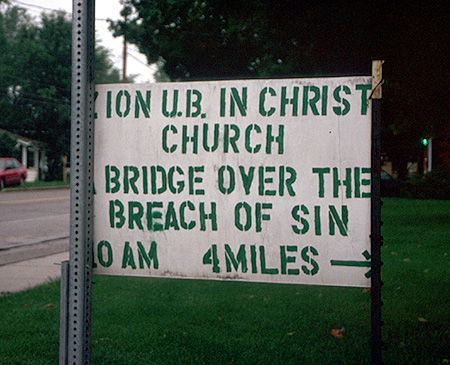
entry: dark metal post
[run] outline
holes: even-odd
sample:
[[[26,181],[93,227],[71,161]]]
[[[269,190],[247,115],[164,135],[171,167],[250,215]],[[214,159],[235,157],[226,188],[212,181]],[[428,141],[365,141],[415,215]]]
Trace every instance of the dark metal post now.
[[[90,364],[91,301],[92,269],[93,197],[93,150],[94,142],[93,138],[94,122],[94,70],[95,28],[94,20],[95,10],[95,0],[73,0],[72,45],[72,101],[71,124],[71,207],[69,275],[68,300],[67,343],[67,363],[74,364]]]
[[[371,352],[372,364],[382,364],[382,345],[381,328],[382,324],[381,315],[381,308],[382,304],[381,295],[381,288],[382,284],[381,275],[381,247],[382,243],[381,230],[381,199],[380,195],[381,173],[381,98],[382,72],[382,65],[383,61],[373,61],[372,66],[372,93],[371,97],[372,103],[372,137],[371,162],[372,166],[371,181]]]
[[[61,264],[60,304],[60,349],[59,364],[67,364],[67,352],[68,332],[67,334],[68,326],[68,298],[69,276],[69,262],[64,260]]]

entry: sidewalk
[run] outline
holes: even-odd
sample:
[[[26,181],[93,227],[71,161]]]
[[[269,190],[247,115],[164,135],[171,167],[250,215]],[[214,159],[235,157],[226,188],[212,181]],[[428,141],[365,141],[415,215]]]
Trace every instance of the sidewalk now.
[[[12,264],[0,266],[0,293],[11,292],[9,293],[17,292],[42,284],[52,279],[60,278],[61,268],[60,263],[69,259],[69,252],[64,252],[49,256],[28,260]]]

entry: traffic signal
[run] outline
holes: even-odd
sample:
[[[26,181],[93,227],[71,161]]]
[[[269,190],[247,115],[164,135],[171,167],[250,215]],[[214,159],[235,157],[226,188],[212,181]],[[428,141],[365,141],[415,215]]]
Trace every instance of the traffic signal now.
[[[424,138],[422,140],[422,144],[423,146],[427,146],[428,144],[428,139]]]

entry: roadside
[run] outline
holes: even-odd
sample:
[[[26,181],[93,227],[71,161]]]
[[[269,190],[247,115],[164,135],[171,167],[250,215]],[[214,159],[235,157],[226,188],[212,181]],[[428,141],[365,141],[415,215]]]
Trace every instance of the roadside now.
[[[38,181],[40,182],[28,183],[23,184],[25,185],[19,186],[9,186],[5,188],[0,190],[0,193],[16,192],[21,191],[35,190],[56,189],[70,189],[70,185],[69,183],[65,183],[58,181],[44,182]]]
[[[6,188],[0,192],[0,293],[15,292],[27,289],[44,283],[51,279],[57,279],[60,275],[60,266],[54,265],[69,258],[69,230],[70,226],[69,217],[70,187],[66,184],[34,184],[29,186]]]
[[[44,283],[50,280],[53,280],[59,278],[61,274],[61,268],[60,263],[69,259],[69,252],[64,252],[44,257],[27,260],[8,265],[0,266],[0,295],[2,294],[18,292]]]
[[[69,236],[64,237],[60,237],[44,240],[37,242],[31,242],[24,244],[19,244],[12,246],[0,247],[0,267],[31,259],[43,257],[69,251]]]

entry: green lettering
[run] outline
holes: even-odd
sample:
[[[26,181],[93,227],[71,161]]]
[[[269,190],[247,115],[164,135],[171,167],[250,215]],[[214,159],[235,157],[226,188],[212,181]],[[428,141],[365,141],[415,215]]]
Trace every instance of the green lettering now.
[[[176,230],[180,230],[180,228],[178,224],[176,213],[174,207],[174,202],[170,201],[168,204],[165,219],[165,224],[164,229],[167,230],[171,227],[175,229]]]
[[[257,269],[257,258],[256,247],[255,245],[251,245],[250,248],[251,255],[251,259],[252,273],[254,274],[258,272]]]
[[[221,88],[220,93],[220,117],[225,117],[226,113],[226,90],[225,88]]]
[[[110,193],[110,167],[111,166],[107,165],[105,167],[105,191],[106,193]]]
[[[144,114],[145,118],[150,118],[150,110],[151,102],[150,104],[151,98],[151,91],[149,90],[146,91],[146,98],[145,102],[141,92],[142,91],[136,90],[136,94],[135,113],[135,119],[139,118],[139,114],[140,108]]]
[[[309,105],[313,114],[314,115],[319,115],[319,113],[316,105],[317,103],[320,99],[320,89],[316,86],[304,86],[303,91],[303,106],[302,115],[307,115],[308,113],[308,107]],[[309,94],[310,92],[314,93],[314,95],[310,100],[309,98]]]
[[[235,226],[241,231],[248,231],[251,227],[251,208],[249,204],[245,202],[241,202],[241,203],[236,204],[234,213],[235,217]],[[244,226],[241,222],[240,216],[242,208],[244,209],[246,216],[246,221]]]
[[[198,152],[198,125],[194,125],[193,128],[193,134],[192,136],[188,136],[187,131],[187,125],[183,125],[182,132],[182,153],[185,154],[187,153],[187,145],[190,141],[191,142],[193,147],[193,154],[197,154]]]
[[[300,271],[299,269],[287,269],[287,264],[290,263],[295,263],[296,261],[296,257],[287,255],[287,252],[297,252],[297,246],[280,246],[281,271],[281,274],[286,275],[286,274],[291,275],[299,275]]]
[[[219,129],[220,125],[218,124],[214,124],[214,137],[213,135],[214,142],[212,147],[209,147],[208,142],[208,124],[204,122],[203,129],[203,146],[204,150],[208,152],[212,152],[216,151],[219,145]]]
[[[273,182],[273,178],[271,177],[265,177],[265,172],[272,172],[276,171],[274,166],[269,166],[263,167],[265,166],[260,166],[259,169],[259,195],[264,196],[264,195],[268,196],[272,196],[276,195],[276,190],[265,190],[265,184],[272,184]]]
[[[228,244],[225,244],[225,250],[226,268],[227,272],[231,272],[232,271],[232,267],[230,266],[233,266],[234,270],[237,272],[240,264],[242,268],[242,272],[245,273],[248,271],[246,255],[245,245],[241,245],[238,252],[237,256],[236,258],[231,248]]]
[[[178,166],[173,166],[169,169],[168,174],[168,186],[171,193],[175,194],[180,193],[184,190],[185,184],[184,180],[178,180],[177,183],[177,187],[175,187],[174,183],[173,179],[174,180],[173,176],[175,172],[176,171],[179,175],[183,176],[184,174],[183,170]]]
[[[190,166],[188,170],[189,186],[189,194],[192,195],[203,195],[205,194],[204,189],[194,189],[195,182],[196,183],[201,183],[203,182],[203,178],[199,176],[196,176],[195,173],[202,172],[204,172],[204,166],[196,166],[194,167]]]
[[[280,116],[285,116],[286,114],[286,108],[287,104],[291,104],[293,106],[292,109],[292,116],[298,116],[298,111],[299,91],[299,87],[295,86],[294,88],[293,86],[293,97],[290,99],[287,98],[287,87],[282,87],[281,94],[281,99]]]
[[[249,169],[248,174],[246,174],[244,166],[239,166],[240,173],[242,178],[244,190],[245,190],[245,194],[248,195],[250,194],[250,188],[253,180],[255,168],[254,166],[249,167]]]
[[[276,268],[267,268],[266,265],[265,248],[264,246],[260,246],[259,249],[260,253],[261,273],[264,274],[275,275],[279,273],[279,270]]]
[[[317,236],[321,236],[321,223],[320,210],[320,206],[316,206],[314,207],[315,219],[314,218],[315,226],[315,235]]]
[[[146,166],[142,166],[142,182],[143,194],[148,194],[148,167]]]
[[[262,221],[269,221],[270,219],[270,215],[268,214],[264,214],[262,213],[263,209],[272,209],[272,203],[256,203],[255,209],[256,219],[256,232],[261,232],[262,230]]]
[[[361,184],[364,186],[368,186],[371,184],[371,180],[370,178],[368,179],[363,179],[361,180]],[[362,173],[365,174],[371,174],[371,168],[362,168]],[[371,192],[363,192],[362,194],[362,198],[370,198],[371,196]]]
[[[112,265],[113,261],[113,254],[111,246],[109,242],[104,240],[103,240],[101,241],[100,241],[97,247],[97,255],[99,264],[104,267],[109,267]],[[107,253],[107,259],[105,260],[103,253],[103,249],[105,246]]]
[[[133,166],[125,166],[124,169],[124,193],[127,194],[129,193],[130,186],[131,188],[135,194],[139,194],[138,189],[136,185],[136,181],[138,180],[139,176],[139,172],[137,167]],[[130,178],[130,172],[132,176]]]
[[[301,230],[297,225],[292,225],[292,228],[295,234],[306,234],[309,230],[309,223],[306,219],[301,217],[299,213],[300,209],[304,215],[309,215],[309,211],[305,205],[301,205],[301,207],[297,205],[292,208],[291,214],[295,221],[299,222],[303,225],[302,226]]]
[[[234,153],[239,153],[239,150],[236,144],[236,143],[240,136],[240,132],[239,127],[233,124],[231,125],[226,124],[224,127],[224,153],[228,153],[230,144]],[[234,131],[234,136],[230,136],[230,129]]]
[[[146,216],[147,220],[147,229],[150,231],[162,231],[164,226],[160,223],[156,222],[156,220],[161,220],[162,218],[162,212],[157,210],[154,210],[154,208],[162,208],[164,203],[160,202],[147,202],[147,212]]]
[[[144,210],[142,205],[140,202],[134,201],[129,201],[128,204],[129,217],[128,226],[129,229],[134,229],[134,223],[136,223],[137,227],[141,230],[145,229],[144,228],[142,223],[142,219],[144,214]]]
[[[261,144],[258,144],[254,147],[251,146],[251,140],[250,136],[251,132],[254,128],[257,134],[261,134],[261,128],[256,124],[251,124],[246,128],[245,133],[245,146],[246,150],[250,153],[257,153],[259,152],[261,148]]]
[[[173,125],[168,125],[163,129],[162,142],[162,146],[163,150],[167,153],[173,153],[177,148],[177,144],[172,144],[169,149],[167,136],[169,129],[173,134],[177,134],[178,132],[175,126]]]
[[[371,90],[372,86],[371,84],[357,84],[356,86],[356,90],[361,90],[361,115],[367,115],[368,105],[369,107],[368,96],[368,91]]]
[[[349,87],[344,85],[345,86],[339,86],[335,89],[333,94],[335,101],[336,101],[343,104],[344,108],[343,111],[341,106],[337,106],[333,107],[333,110],[335,114],[339,116],[341,115],[343,116],[347,114],[350,110],[350,104],[347,99],[340,97],[341,88],[346,95],[352,94]]]
[[[188,223],[186,222],[185,217],[185,211],[186,207],[190,208],[188,209],[194,212],[195,208],[194,204],[190,201],[185,201],[181,203],[180,208],[180,222],[181,226],[183,229],[190,230],[194,228],[196,224],[197,223],[193,220],[192,220]]]
[[[324,188],[324,174],[326,174],[330,173],[330,168],[314,168],[312,169],[313,173],[317,173],[319,177],[319,181],[318,196],[321,198],[325,197],[324,196],[325,189]]]
[[[266,153],[271,155],[272,151],[272,143],[275,142],[278,144],[278,154],[280,155],[284,153],[284,125],[279,125],[278,128],[278,135],[279,136],[275,137],[272,135],[272,125],[267,125],[266,144]]]
[[[130,243],[127,241],[125,244],[123,253],[122,268],[123,269],[127,268],[129,265],[134,271],[136,268],[136,266],[134,258],[133,252],[130,246]]]
[[[202,261],[204,265],[207,265],[211,264],[213,265],[212,270],[215,274],[220,272],[219,261],[217,253],[217,245],[213,244],[211,247],[204,255]]]
[[[153,268],[158,270],[159,266],[159,265],[157,253],[157,245],[155,241],[152,241],[148,253],[146,252],[144,247],[142,243],[138,241],[137,243],[138,247],[138,253],[139,265],[140,269],[144,269],[144,261],[148,268],[152,267],[151,266],[151,262],[153,262]]]
[[[288,179],[285,180],[287,190],[290,196],[296,196],[296,194],[292,186],[295,181],[296,181],[297,175],[296,171],[294,168],[287,166],[286,168],[286,172],[290,175]],[[280,187],[282,184],[283,179],[284,181],[284,176],[282,179],[280,176]],[[281,194],[280,194],[281,196],[283,195]]]
[[[177,115],[178,99],[178,94],[179,92],[176,88],[173,92],[172,106],[172,110],[170,112],[167,110],[168,98],[168,90],[163,90],[162,107],[162,112],[165,117],[172,118],[176,116]]]
[[[311,258],[310,259],[309,253],[310,253],[314,256],[318,256],[318,252],[317,251],[314,247],[310,246],[306,246],[301,252],[302,259],[307,263],[308,263],[313,267],[311,268],[307,267],[306,265],[302,265],[302,270],[306,275],[310,275],[312,276],[317,274],[319,270],[319,266],[315,260]]]
[[[230,116],[233,117],[235,116],[235,107],[237,104],[241,116],[246,116],[247,104],[247,87],[243,87],[242,90],[242,99],[239,94],[237,89],[233,87],[231,88],[230,103]]]
[[[330,205],[329,208],[329,234],[333,236],[334,234],[335,236],[335,225],[337,225],[340,233],[343,237],[348,235],[348,210],[347,206],[343,205],[341,211],[342,220],[339,215],[335,206]]]
[[[328,96],[328,87],[327,85],[323,85],[322,90],[322,116],[326,116],[327,114]]]
[[[270,116],[274,114],[276,110],[273,106],[268,110],[265,109],[266,94],[268,93],[272,96],[276,96],[276,93],[274,89],[270,87],[268,88],[266,87],[261,90],[259,97],[259,111],[260,115],[266,117],[266,116]]]
[[[164,193],[167,189],[167,176],[165,170],[162,166],[158,165],[159,166],[151,166],[151,190],[153,195],[160,194]],[[162,186],[158,187],[157,180],[158,172],[160,173],[161,179],[161,185]]]
[[[351,172],[351,168],[346,168],[346,178],[342,183],[339,179],[339,172],[337,167],[333,168],[333,197],[335,198],[339,197],[339,186],[343,183],[346,188],[346,197],[351,199],[352,195]]]
[[[116,114],[120,117],[127,117],[130,112],[131,108],[130,107],[131,101],[131,97],[128,91],[126,90],[120,90],[117,95],[116,98]],[[125,97],[125,110],[126,111],[122,112],[121,107],[122,97]]]
[[[228,166],[221,166],[219,169],[218,174],[218,178],[219,190],[222,194],[226,195],[230,194],[234,191],[235,187],[235,175],[234,170],[231,166],[227,165]],[[224,186],[225,182],[224,173],[225,170],[228,171],[228,187]]]
[[[207,219],[211,220],[211,230],[213,231],[217,231],[217,219],[216,208],[216,204],[215,202],[211,202],[211,213],[207,214],[205,212],[205,204],[206,203],[202,202],[199,204],[200,218],[200,230],[202,231],[206,231],[206,221]]]
[[[112,117],[112,91],[107,91],[106,96],[107,94],[106,111],[106,116],[108,119]]]
[[[111,193],[117,193],[120,189],[120,183],[119,181],[120,173],[119,169],[115,166],[110,166],[110,171],[114,173],[114,177],[113,175],[110,179],[111,184],[114,184],[111,189]]]
[[[124,205],[118,200],[111,200],[109,203],[109,213],[110,227],[113,228],[120,228],[124,225],[126,220],[124,216]],[[119,220],[118,221],[115,225],[115,218]],[[116,211],[115,207],[117,207],[119,211]]]

